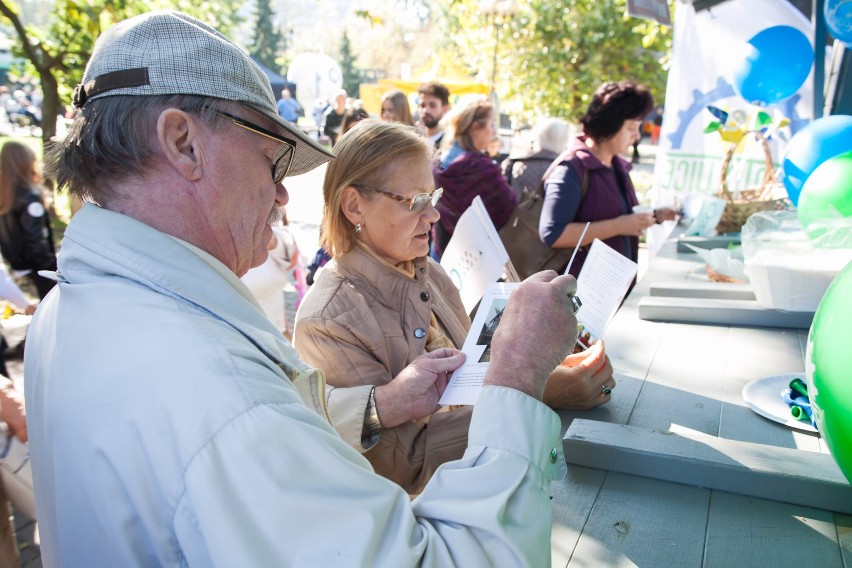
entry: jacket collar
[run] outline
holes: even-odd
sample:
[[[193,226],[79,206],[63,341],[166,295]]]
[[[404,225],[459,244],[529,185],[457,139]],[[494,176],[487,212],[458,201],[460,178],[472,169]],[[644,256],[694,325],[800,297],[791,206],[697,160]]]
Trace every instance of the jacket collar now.
[[[587,138],[583,133],[573,137],[569,143],[569,149],[577,159],[579,159],[584,169],[589,170],[604,169],[608,169],[608,166],[604,165],[591,151],[588,147],[585,142]],[[613,157],[613,165],[620,168],[624,172],[628,172],[632,169],[632,165],[626,160],[617,155]]]
[[[402,310],[408,297],[412,285],[421,286],[428,281],[429,273],[429,266],[427,257],[414,258],[414,278],[410,277],[388,265],[357,246],[350,251],[335,258],[334,261],[340,274],[346,278],[356,282],[360,291],[369,295],[390,309]]]
[[[302,379],[311,369],[301,362],[293,349],[271,322],[265,317],[251,293],[236,275],[215,258],[135,219],[91,204],[87,204],[76,213],[64,235],[62,252],[58,260],[60,282],[86,281],[93,271],[131,280],[164,295],[178,298],[212,314],[232,327],[254,344],[294,381]]]

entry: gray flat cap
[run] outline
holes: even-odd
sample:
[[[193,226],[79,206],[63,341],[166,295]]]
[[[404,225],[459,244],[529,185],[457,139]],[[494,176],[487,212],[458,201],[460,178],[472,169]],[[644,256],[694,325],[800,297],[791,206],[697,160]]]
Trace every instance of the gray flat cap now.
[[[278,124],[298,141],[290,175],[298,175],[311,170],[331,159],[333,155],[293,124],[278,115],[274,96],[268,78],[248,55],[220,33],[198,20],[182,13],[166,10],[151,12],[119,22],[104,32],[98,39],[85,71],[82,84],[76,88],[74,105],[81,108],[89,101],[108,96],[123,95],[143,96],[180,94],[204,96],[237,102],[250,108]]]

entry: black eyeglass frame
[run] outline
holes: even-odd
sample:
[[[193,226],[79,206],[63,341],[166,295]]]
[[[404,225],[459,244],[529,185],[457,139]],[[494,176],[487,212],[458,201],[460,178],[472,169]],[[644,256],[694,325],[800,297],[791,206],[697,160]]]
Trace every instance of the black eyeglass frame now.
[[[443,194],[443,188],[437,188],[428,193],[419,193],[411,197],[405,197],[399,194],[375,188],[360,185],[355,188],[362,190],[374,192],[408,205],[410,212],[419,212],[423,210],[430,201],[434,206]],[[415,201],[422,195],[429,196],[422,206],[415,210],[414,207]]]
[[[289,173],[292,166],[295,155],[297,145],[296,141],[282,136],[244,119],[226,112],[214,108],[216,114],[220,115],[228,119],[236,125],[257,134],[273,140],[283,145],[284,150],[278,150],[273,158],[272,168],[271,172],[273,181],[276,185],[281,183]],[[280,166],[281,160],[289,156],[286,167]]]

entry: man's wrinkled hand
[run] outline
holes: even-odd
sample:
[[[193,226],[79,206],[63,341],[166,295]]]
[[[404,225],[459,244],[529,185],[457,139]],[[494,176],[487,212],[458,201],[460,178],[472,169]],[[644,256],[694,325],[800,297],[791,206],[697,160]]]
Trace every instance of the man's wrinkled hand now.
[[[547,378],[556,366],[562,362],[573,346],[577,335],[577,323],[571,298],[576,291],[576,281],[573,276],[558,275],[553,271],[545,271],[530,276],[513,292],[502,315],[500,323],[492,339],[491,350],[491,361],[483,384],[515,388],[541,401]]]

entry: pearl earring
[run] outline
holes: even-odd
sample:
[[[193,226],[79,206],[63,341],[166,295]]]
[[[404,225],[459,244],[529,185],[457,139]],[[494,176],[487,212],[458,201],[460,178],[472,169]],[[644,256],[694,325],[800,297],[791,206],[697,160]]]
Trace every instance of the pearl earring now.
[[[361,233],[362,227],[363,226],[359,223],[358,222],[355,226],[355,232],[357,233]]]

